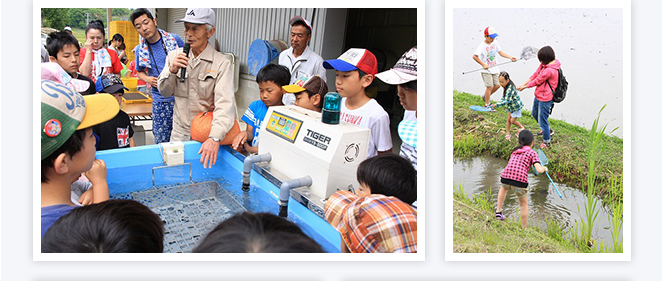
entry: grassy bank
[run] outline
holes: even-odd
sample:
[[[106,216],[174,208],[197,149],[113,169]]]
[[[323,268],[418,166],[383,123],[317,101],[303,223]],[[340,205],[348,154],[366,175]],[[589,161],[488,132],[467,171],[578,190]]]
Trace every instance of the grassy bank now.
[[[73,28],[72,29],[73,36],[77,38],[77,39],[81,45],[82,46],[84,46],[85,42],[86,42],[85,29]]]
[[[521,229],[520,221],[508,219],[503,221],[497,220],[494,216],[492,204],[485,195],[474,196],[470,198],[462,189],[455,186],[453,209],[453,253],[576,253],[580,251],[562,234],[561,225],[550,224],[545,231],[537,227],[529,226],[526,230]]]
[[[453,137],[454,157],[474,157],[488,154],[503,159],[508,159],[512,150],[518,143],[515,133],[517,128],[513,125],[511,133],[514,137],[509,141],[504,138],[506,127],[506,118],[507,114],[503,107],[494,112],[478,112],[468,109],[470,105],[482,105],[484,99],[480,96],[454,91],[453,96],[453,111],[454,115],[453,126]],[[587,168],[589,137],[590,133],[587,129],[558,120],[548,119],[556,134],[552,137],[552,147],[545,150],[549,163],[550,176],[556,181],[563,181],[586,190],[588,177]],[[596,178],[599,195],[604,196],[609,185],[609,178],[614,177],[621,178],[623,169],[623,140],[614,136],[605,136],[602,153],[598,156],[599,170]],[[524,127],[535,133],[539,131],[537,123],[531,116],[531,111],[523,109],[523,117],[517,119]],[[543,138],[536,137],[534,143],[534,148],[539,147]],[[622,192],[615,192],[621,198]]]

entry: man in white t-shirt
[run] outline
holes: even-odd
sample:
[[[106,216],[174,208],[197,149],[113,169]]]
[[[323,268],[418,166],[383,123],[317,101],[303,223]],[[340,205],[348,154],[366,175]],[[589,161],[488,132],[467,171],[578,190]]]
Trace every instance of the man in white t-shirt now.
[[[486,107],[492,109],[490,98],[492,94],[500,88],[499,79],[499,69],[496,65],[497,54],[505,58],[507,58],[515,62],[517,59],[503,52],[495,39],[498,35],[493,27],[488,26],[484,31],[484,36],[485,40],[480,43],[473,55],[473,59],[482,66],[484,70],[480,71],[486,88],[484,96],[485,104]]]
[[[281,52],[279,56],[279,64],[287,67],[291,73],[291,79],[290,84],[293,84],[302,77],[318,75],[326,82],[326,71],[322,64],[324,61],[321,56],[312,51],[308,46],[311,39],[311,23],[300,16],[294,16],[290,21],[291,27],[290,38],[291,47]],[[294,105],[295,99],[295,95],[291,93],[283,94],[283,103],[286,105]]]

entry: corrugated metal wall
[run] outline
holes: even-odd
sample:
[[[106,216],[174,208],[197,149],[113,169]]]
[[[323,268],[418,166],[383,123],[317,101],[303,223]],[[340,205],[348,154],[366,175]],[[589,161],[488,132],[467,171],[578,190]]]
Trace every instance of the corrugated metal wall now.
[[[168,8],[167,11],[167,32],[174,33],[180,36],[185,41],[184,32],[184,23],[175,23],[175,21],[184,18],[186,12],[186,8]],[[162,24],[159,21],[158,24]]]
[[[309,45],[316,53],[320,54],[322,50],[324,25],[326,13],[326,9],[322,8],[283,8],[279,9],[267,8],[243,8],[239,9],[225,8],[216,9],[217,17],[217,30],[215,35],[220,44],[220,48],[221,52],[232,52],[238,59],[238,61],[241,65],[240,72],[244,74],[248,74],[248,67],[246,61],[250,44],[256,39],[272,40],[276,39],[284,41],[289,48],[289,36],[290,28],[289,21],[292,16],[299,15],[310,21],[313,17],[312,26],[312,38]]]

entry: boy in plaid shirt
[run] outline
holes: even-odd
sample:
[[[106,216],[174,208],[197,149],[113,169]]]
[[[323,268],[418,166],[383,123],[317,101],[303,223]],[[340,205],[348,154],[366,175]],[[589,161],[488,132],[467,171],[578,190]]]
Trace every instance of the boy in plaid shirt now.
[[[348,253],[417,253],[417,211],[408,204],[395,197],[378,194],[371,194],[365,197],[359,197],[350,191],[342,190],[331,195],[325,206],[325,219],[341,234],[341,252]]]
[[[503,71],[499,73],[499,82],[500,86],[504,88],[502,99],[499,103],[490,106],[495,107],[506,106],[506,109],[508,112],[506,130],[506,134],[505,136],[506,140],[510,140],[511,137],[510,132],[511,124],[513,124],[519,128],[518,133],[525,129],[516,119],[523,116],[521,111],[524,106],[521,100],[515,85],[510,78],[508,73]]]

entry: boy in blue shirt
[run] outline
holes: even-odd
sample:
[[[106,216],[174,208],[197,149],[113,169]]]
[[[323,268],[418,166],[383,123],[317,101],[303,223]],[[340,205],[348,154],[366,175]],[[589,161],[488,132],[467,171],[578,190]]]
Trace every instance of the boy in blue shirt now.
[[[270,106],[276,106],[283,105],[282,98],[285,92],[282,87],[288,85],[290,81],[290,72],[285,66],[273,64],[268,64],[260,70],[256,77],[256,82],[258,83],[261,99],[251,103],[242,117],[241,120],[247,123],[246,130],[241,132],[234,138],[232,146],[235,150],[241,151],[240,146],[249,153],[257,153],[259,142],[259,131],[263,120]]]

